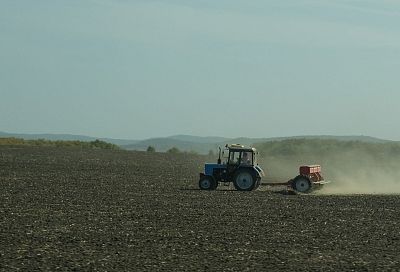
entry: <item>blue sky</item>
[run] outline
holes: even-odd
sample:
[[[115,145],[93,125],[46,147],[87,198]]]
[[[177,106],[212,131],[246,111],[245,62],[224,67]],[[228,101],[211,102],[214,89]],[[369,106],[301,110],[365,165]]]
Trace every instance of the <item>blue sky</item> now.
[[[137,139],[178,134],[261,137],[326,134],[339,135],[369,135],[400,141],[399,115],[400,85],[398,74],[400,61],[400,2],[387,0],[376,1],[312,0],[280,1],[198,0],[194,1],[64,0],[1,0],[0,6],[0,131],[28,133],[67,133],[106,137]]]

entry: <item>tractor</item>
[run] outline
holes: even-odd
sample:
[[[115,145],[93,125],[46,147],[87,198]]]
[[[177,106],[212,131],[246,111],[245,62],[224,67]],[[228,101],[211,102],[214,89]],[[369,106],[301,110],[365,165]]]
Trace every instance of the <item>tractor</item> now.
[[[239,144],[232,144],[230,145],[226,145],[222,153],[224,158],[224,162],[221,161],[221,148],[219,148],[219,155],[217,163],[206,163],[204,173],[200,173],[199,187],[203,190],[215,190],[221,182],[226,183],[233,182],[235,189],[241,191],[249,191],[257,189],[261,183],[261,179],[264,175],[264,171],[256,164],[256,158],[257,152],[255,148],[245,147]]]
[[[265,176],[264,172],[258,164],[256,158],[257,152],[255,148],[247,147],[237,144],[226,145],[222,153],[225,161],[221,162],[221,148],[219,148],[219,155],[217,163],[206,163],[204,173],[200,173],[199,186],[201,190],[215,190],[221,182],[225,184],[233,183],[236,190],[241,191],[249,191],[256,190],[260,185],[269,186],[286,186],[287,191],[299,193],[308,193],[321,188],[326,184],[331,182],[325,181],[321,174],[321,165],[305,165],[299,167],[299,173],[296,177],[285,182],[279,182],[261,183],[261,178]]]

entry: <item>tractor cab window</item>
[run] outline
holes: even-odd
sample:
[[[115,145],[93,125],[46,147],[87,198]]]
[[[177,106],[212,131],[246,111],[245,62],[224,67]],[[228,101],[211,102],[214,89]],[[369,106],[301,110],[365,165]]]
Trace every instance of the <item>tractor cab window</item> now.
[[[254,152],[250,151],[233,150],[235,151],[230,150],[228,164],[235,164],[239,165],[240,164],[253,165],[255,160],[255,156]]]
[[[229,160],[229,164],[239,164],[240,162],[240,152],[238,151],[231,151],[230,154]]]
[[[253,153],[251,152],[242,152],[241,163],[242,164],[248,164],[248,165],[252,164],[253,158]]]

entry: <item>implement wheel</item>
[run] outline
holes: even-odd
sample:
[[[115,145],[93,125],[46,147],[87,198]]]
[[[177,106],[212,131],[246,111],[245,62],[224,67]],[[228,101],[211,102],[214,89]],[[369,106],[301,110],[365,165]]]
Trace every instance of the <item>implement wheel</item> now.
[[[249,191],[254,190],[257,184],[257,179],[254,173],[255,172],[248,169],[241,169],[237,171],[238,172],[234,175],[233,182],[236,189],[236,190],[241,191]]]
[[[199,183],[199,188],[202,190],[215,190],[217,188],[218,184],[212,176],[204,176],[200,178]]]
[[[312,185],[310,181],[307,177],[301,176],[299,176],[295,178],[292,183],[292,188],[296,191],[302,193],[307,193],[311,192],[312,188]]]

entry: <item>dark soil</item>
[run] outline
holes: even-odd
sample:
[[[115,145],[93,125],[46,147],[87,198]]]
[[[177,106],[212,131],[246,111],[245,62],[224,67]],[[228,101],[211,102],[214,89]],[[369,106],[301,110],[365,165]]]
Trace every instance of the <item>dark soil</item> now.
[[[365,195],[351,196],[287,195],[262,189],[254,192],[239,192],[223,187],[211,192],[197,190],[198,174],[206,158],[194,155],[115,151],[18,147],[0,147],[0,269],[4,271],[27,270],[77,270],[113,270],[117,271],[130,270],[164,271],[181,270],[213,270],[242,271],[246,270],[321,271],[379,271],[400,269],[400,196],[392,195],[381,196]]]

